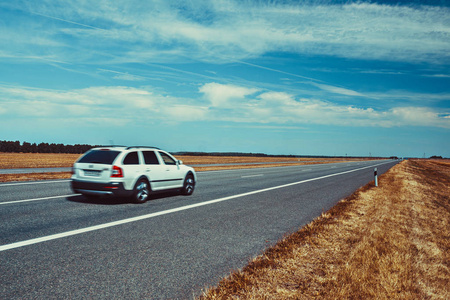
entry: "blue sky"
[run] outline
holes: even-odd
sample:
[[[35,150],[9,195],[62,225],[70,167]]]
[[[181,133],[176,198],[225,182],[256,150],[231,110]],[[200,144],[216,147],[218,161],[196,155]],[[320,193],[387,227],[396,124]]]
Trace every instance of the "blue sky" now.
[[[0,1],[0,139],[32,142],[143,145],[153,145],[172,151],[261,152],[271,154],[423,157],[434,155],[450,156],[450,4],[446,1],[230,1],[131,1],[22,1]]]

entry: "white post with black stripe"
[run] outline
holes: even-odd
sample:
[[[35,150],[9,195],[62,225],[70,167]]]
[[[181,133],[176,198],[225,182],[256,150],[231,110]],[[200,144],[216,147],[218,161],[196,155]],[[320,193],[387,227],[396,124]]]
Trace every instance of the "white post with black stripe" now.
[[[378,187],[378,181],[377,168],[374,168],[374,173],[375,187]]]

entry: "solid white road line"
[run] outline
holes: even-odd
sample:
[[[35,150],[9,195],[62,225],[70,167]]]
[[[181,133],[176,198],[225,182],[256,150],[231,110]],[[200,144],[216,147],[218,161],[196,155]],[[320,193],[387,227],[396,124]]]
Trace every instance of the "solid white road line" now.
[[[241,176],[241,178],[245,178],[258,177],[264,176],[264,174],[257,174],[253,175],[245,175]]]
[[[0,184],[0,187],[7,186],[27,185],[40,184],[57,183],[65,182],[69,182],[71,180],[59,180],[55,181],[48,181],[30,182],[22,182],[12,183]]]
[[[26,202],[38,201],[54,199],[67,197],[81,195],[79,194],[71,194],[69,195],[63,195],[47,197],[30,199],[20,200],[11,201],[5,202],[0,202],[0,205],[11,204],[21,203]]]
[[[62,238],[111,227],[129,223],[164,215],[178,212],[190,209],[226,201],[237,198],[256,194],[292,186],[305,183],[354,172],[389,163],[392,162],[391,161],[351,170],[327,175],[309,179],[291,183],[268,188],[221,198],[176,208],[158,212],[111,222],[79,229],[37,238],[0,246],[0,252],[12,249],[26,246]]]

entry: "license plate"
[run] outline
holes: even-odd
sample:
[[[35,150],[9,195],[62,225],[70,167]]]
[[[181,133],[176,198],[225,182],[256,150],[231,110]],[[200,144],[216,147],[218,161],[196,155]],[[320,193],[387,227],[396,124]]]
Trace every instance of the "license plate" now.
[[[84,175],[86,176],[99,177],[101,172],[102,171],[90,170],[84,170]]]

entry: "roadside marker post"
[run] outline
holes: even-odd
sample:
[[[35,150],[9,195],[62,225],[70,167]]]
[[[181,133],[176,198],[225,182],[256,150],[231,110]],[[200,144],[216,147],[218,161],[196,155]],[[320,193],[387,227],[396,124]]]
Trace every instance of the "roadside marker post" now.
[[[374,176],[375,180],[374,178],[375,182],[375,186],[378,187],[378,181],[377,168],[374,168]]]

